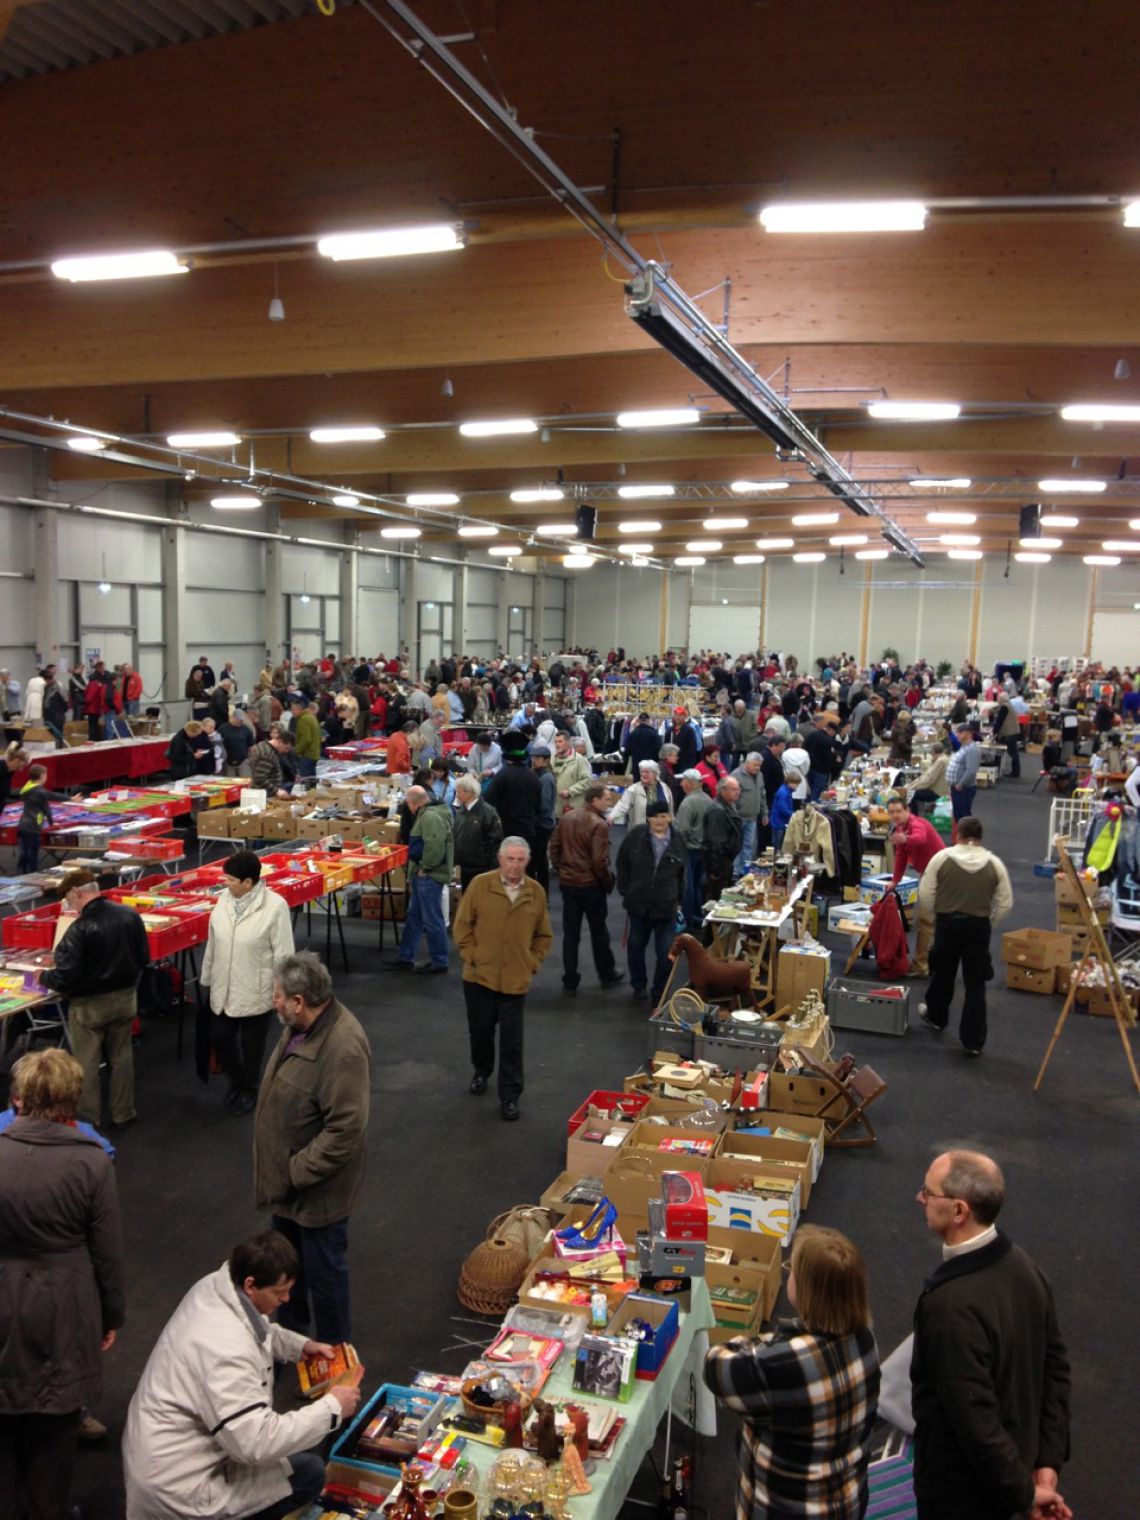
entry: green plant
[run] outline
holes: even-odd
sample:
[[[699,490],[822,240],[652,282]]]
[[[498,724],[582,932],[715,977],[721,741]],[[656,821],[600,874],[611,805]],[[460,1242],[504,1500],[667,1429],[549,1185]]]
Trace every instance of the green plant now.
[[[941,660],[936,667],[936,677],[940,679],[951,674],[953,667],[951,662],[947,660]]]
[[[899,660],[898,650],[888,646],[883,650],[881,658],[884,660],[892,660],[897,663]]]

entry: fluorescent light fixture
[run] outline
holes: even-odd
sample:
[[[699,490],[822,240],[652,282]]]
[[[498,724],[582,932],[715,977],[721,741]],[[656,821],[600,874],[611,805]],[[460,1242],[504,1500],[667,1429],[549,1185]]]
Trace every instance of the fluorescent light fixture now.
[[[868,535],[860,533],[835,535],[829,538],[829,544],[836,547],[852,547],[865,545],[868,541]]]
[[[562,556],[563,565],[569,568],[587,568],[595,563],[595,556],[585,553],[573,553]]]
[[[1020,547],[1032,550],[1055,550],[1063,547],[1063,541],[1058,538],[1038,536],[1018,539]]]
[[[1052,557],[1050,553],[1036,552],[1023,552],[1015,553],[1014,558],[1018,563],[1035,564],[1040,564],[1049,563]]]
[[[1140,540],[1103,540],[1100,548],[1109,553],[1140,553]]]
[[[889,557],[890,550],[883,548],[876,548],[872,549],[867,549],[856,552],[855,559],[862,561],[876,561],[883,560]]]
[[[692,553],[705,552],[716,552],[723,548],[723,542],[715,539],[690,541],[685,544],[686,552]]]
[[[523,552],[521,545],[491,545],[487,551],[491,556],[507,558],[519,555]]]
[[[68,447],[76,452],[92,454],[104,450],[107,446],[106,440],[90,435],[81,435],[66,439]]]
[[[320,428],[311,430],[309,434],[310,441],[320,444],[332,444],[358,442],[371,442],[383,440],[386,435],[382,428],[372,425],[350,425],[348,426]]]
[[[1133,228],[1140,227],[1140,201],[1132,201],[1123,206],[1123,225],[1127,228]]]
[[[622,554],[631,555],[644,555],[651,554],[655,546],[649,542],[635,542],[633,543],[622,544],[618,546],[618,552]]]
[[[1121,562],[1120,558],[1116,556],[1101,554],[1091,554],[1083,556],[1083,561],[1086,565],[1099,566],[1119,566]]]
[[[974,546],[980,544],[980,536],[973,534],[958,534],[952,533],[941,535],[939,541],[942,545],[959,547]]]
[[[793,549],[796,541],[790,537],[759,538],[754,542],[758,549],[770,551]]]
[[[137,252],[112,255],[100,255],[66,258],[54,261],[51,265],[51,272],[56,278],[74,283],[111,280],[154,277],[188,273],[188,265],[178,259],[173,252],[166,250],[146,250]]]
[[[220,495],[211,499],[211,505],[215,510],[224,511],[231,511],[254,510],[262,506],[262,501],[259,496],[247,493],[241,494]]]
[[[821,202],[778,203],[762,207],[758,217],[766,232],[806,234],[919,231],[925,228],[927,209],[921,202],[901,200],[885,201]]]
[[[791,519],[792,524],[797,527],[824,526],[834,525],[840,521],[840,514],[836,512],[816,512],[795,515]]]
[[[464,246],[456,226],[449,224],[433,224],[405,228],[383,229],[328,235],[318,239],[317,249],[320,254],[338,262],[343,261],[402,256],[443,251],[456,251]]]
[[[556,487],[532,489],[519,489],[510,492],[510,500],[515,503],[524,504],[559,501],[564,500],[565,492]]]
[[[735,530],[748,528],[749,518],[733,517],[718,517],[714,516],[704,520],[702,526],[706,531],[723,530]]]
[[[917,477],[910,480],[910,484],[914,489],[949,490],[965,490],[970,488],[973,482],[971,478],[967,477],[940,478],[934,477]]]
[[[673,408],[641,411],[627,411],[617,414],[616,420],[619,427],[627,429],[636,429],[681,426],[699,423],[701,414],[697,408]]]
[[[732,482],[730,488],[734,493],[742,495],[780,491],[789,489],[789,482],[782,479],[773,479],[775,480],[763,481],[738,480]]]
[[[577,536],[578,531],[577,524],[573,522],[555,522],[538,525],[534,530],[538,534],[547,536],[572,537]]]
[[[459,527],[458,536],[465,539],[490,538],[498,536],[499,529],[493,525],[469,524]]]
[[[1080,522],[1079,518],[1072,516],[1053,514],[1048,514],[1041,517],[1039,521],[1043,527],[1054,529],[1069,529],[1078,527]]]
[[[1132,404],[1093,404],[1074,404],[1063,407],[1060,414],[1063,420],[1094,423],[1103,422],[1140,422],[1140,405]]]
[[[649,560],[643,557],[632,557],[629,562],[632,567],[644,567],[649,564]]]
[[[793,562],[806,564],[823,562],[826,558],[826,553],[817,551],[797,553],[793,555]]]
[[[952,548],[947,551],[947,557],[952,560],[963,561],[976,561],[983,558],[983,553],[980,549]]]
[[[351,508],[360,505],[360,498],[350,493],[341,493],[333,496],[332,501],[333,505],[344,508]]]
[[[190,449],[235,446],[241,441],[239,435],[230,431],[216,430],[208,431],[167,434],[167,445],[174,449]]]
[[[655,533],[660,531],[662,526],[661,521],[622,521],[617,524],[618,533],[625,534]]]
[[[423,532],[419,527],[401,525],[385,527],[380,530],[380,536],[385,539],[396,540],[411,540],[420,538]]]
[[[733,556],[733,563],[737,565],[760,565],[765,563],[766,556],[759,554],[743,554]]]
[[[97,588],[100,593],[105,595],[110,593],[112,589],[111,584],[105,580],[104,580],[99,583]]]
[[[1051,478],[1039,480],[1038,485],[1039,490],[1051,494],[1069,493],[1074,494],[1101,494],[1107,489],[1107,482],[1102,479]]]
[[[675,494],[674,486],[670,484],[654,485],[626,485],[618,488],[618,496],[623,499],[646,499],[671,497]]]
[[[960,404],[947,402],[887,401],[879,401],[868,404],[868,412],[871,417],[881,420],[953,420],[961,414]]]
[[[530,434],[538,431],[538,424],[533,419],[521,418],[509,418],[467,422],[459,424],[459,431],[463,436],[477,438],[500,436]]]
[[[405,498],[406,505],[413,508],[425,508],[454,506],[459,504],[460,498],[459,494],[448,492],[409,493]]]
[[[693,568],[703,566],[706,562],[704,557],[696,555],[688,555],[676,557],[673,562],[675,566]]]
[[[927,521],[933,525],[954,526],[971,526],[977,521],[975,513],[947,511],[945,512],[933,511],[927,514]]]

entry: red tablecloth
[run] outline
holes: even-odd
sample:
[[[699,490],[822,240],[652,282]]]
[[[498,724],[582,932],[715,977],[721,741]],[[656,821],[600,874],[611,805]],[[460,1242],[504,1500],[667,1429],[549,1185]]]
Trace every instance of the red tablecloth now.
[[[60,790],[98,782],[137,778],[168,769],[166,754],[170,741],[169,736],[143,739],[128,742],[86,745],[56,751],[35,757],[35,763],[44,765],[47,771],[45,786],[50,790]],[[26,771],[14,776],[13,792],[17,792],[27,779]]]

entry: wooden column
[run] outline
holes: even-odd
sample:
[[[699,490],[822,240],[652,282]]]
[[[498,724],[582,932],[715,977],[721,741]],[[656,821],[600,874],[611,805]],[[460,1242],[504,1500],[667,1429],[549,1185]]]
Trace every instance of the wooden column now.
[[[874,561],[867,561],[864,567],[864,583],[862,596],[858,662],[860,669],[865,668],[867,661],[869,626],[873,591]]]
[[[977,658],[978,638],[981,608],[983,560],[979,560],[975,562],[974,583],[971,612],[969,651],[968,658],[971,665],[976,665]]]

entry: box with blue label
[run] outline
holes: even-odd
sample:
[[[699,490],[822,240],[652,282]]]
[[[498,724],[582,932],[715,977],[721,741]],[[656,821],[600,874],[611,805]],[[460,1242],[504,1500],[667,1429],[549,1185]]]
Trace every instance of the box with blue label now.
[[[340,1435],[331,1450],[330,1460],[344,1470],[363,1474],[378,1473],[397,1479],[401,1463],[409,1461],[446,1412],[449,1400],[444,1396],[399,1385],[383,1384]]]
[[[801,1213],[801,1191],[798,1177],[790,1177],[787,1169],[766,1165],[762,1160],[744,1161],[714,1159],[707,1166],[704,1185],[710,1225],[719,1228],[742,1229],[776,1237],[786,1246],[790,1244]]]
[[[654,1381],[664,1366],[679,1332],[679,1313],[676,1301],[634,1292],[626,1296],[607,1325],[607,1335],[637,1339],[636,1378],[643,1381]]]
[[[864,879],[859,889],[859,902],[872,903],[879,901],[892,886],[892,878],[890,873],[881,873]],[[903,907],[913,906],[917,901],[919,882],[918,877],[904,876],[898,884],[899,899]]]

